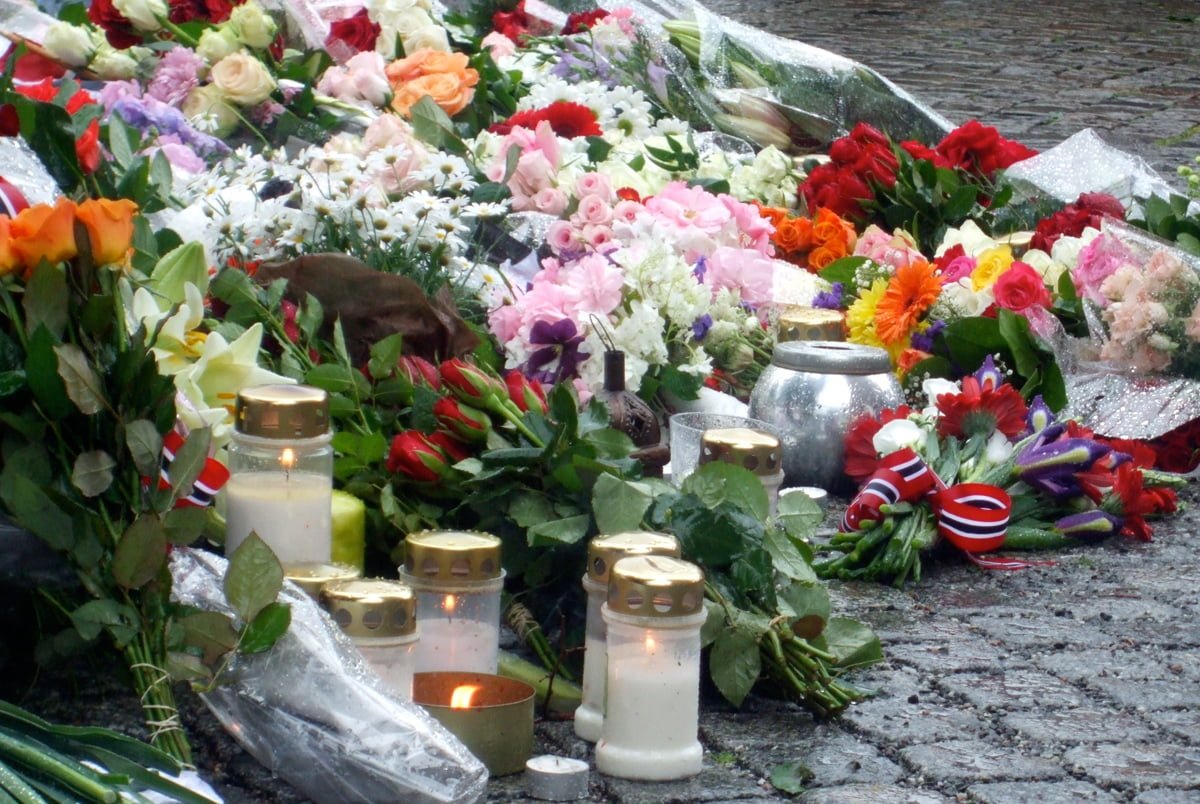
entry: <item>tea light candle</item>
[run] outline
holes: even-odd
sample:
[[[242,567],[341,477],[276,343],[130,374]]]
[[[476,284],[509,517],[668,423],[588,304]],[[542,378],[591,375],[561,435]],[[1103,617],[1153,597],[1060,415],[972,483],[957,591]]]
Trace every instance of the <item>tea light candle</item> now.
[[[319,602],[321,589],[327,584],[339,581],[355,579],[361,576],[361,568],[337,563],[315,562],[288,563],[283,567],[285,578],[298,586],[313,599]]]
[[[606,598],[610,571],[614,563],[624,556],[653,554],[679,557],[680,549],[677,539],[671,535],[646,532],[629,532],[597,537],[588,546],[588,570],[581,582],[587,595],[584,666],[583,670],[581,704],[575,711],[574,728],[577,737],[594,743],[599,739],[604,718],[607,664],[606,627],[600,610]]]
[[[550,755],[543,755],[529,759],[526,763],[526,789],[531,798],[547,801],[569,801],[588,798],[589,767],[587,763],[580,760]]]
[[[698,739],[700,660],[700,629],[707,616],[703,605],[704,577],[699,567],[677,559],[659,556],[634,556],[620,559],[611,570],[608,598],[601,611],[607,627],[607,675],[606,708],[601,737],[596,746],[596,764],[601,773],[621,778],[654,781],[676,780],[700,773],[703,751]]]
[[[267,385],[244,389],[237,396],[234,433],[228,449],[230,476],[224,490],[226,506],[226,554],[230,556],[252,531],[265,541],[282,563],[329,562],[331,558],[332,501],[332,458],[328,394],[320,389],[297,385]]]
[[[499,635],[500,601],[504,572],[500,564],[500,540],[490,534],[456,531],[424,531],[407,536],[405,562],[399,573],[401,580],[413,588],[417,596],[417,618],[421,625],[421,639],[418,645],[415,664],[417,672],[450,670],[494,674],[497,668]]]
[[[524,682],[489,674],[458,672],[421,672],[414,676],[413,699],[459,739],[487,768],[491,775],[498,776],[522,771],[532,751],[534,710],[534,689]]]

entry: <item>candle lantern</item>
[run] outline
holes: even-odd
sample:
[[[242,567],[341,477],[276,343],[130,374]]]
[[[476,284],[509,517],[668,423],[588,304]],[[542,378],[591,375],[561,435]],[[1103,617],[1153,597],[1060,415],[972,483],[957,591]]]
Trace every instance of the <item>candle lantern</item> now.
[[[724,428],[705,431],[701,438],[700,464],[716,461],[725,462],[740,466],[752,472],[758,477],[767,493],[770,515],[774,516],[776,512],[780,487],[784,479],[781,444],[779,439],[768,432],[746,428]]]
[[[415,590],[417,598],[417,613],[422,635],[416,654],[416,672],[449,671],[495,673],[497,669],[501,591],[505,571],[501,568],[500,540],[490,534],[458,531],[423,531],[407,536],[405,563],[400,569],[400,578]]]
[[[253,530],[267,543],[282,563],[329,562],[331,558],[332,473],[333,459],[329,421],[329,400],[325,390],[299,385],[267,385],[245,389],[237,395],[235,429],[228,449],[230,477],[226,487],[226,555],[231,555]]]
[[[700,630],[705,620],[703,572],[693,564],[665,556],[635,556],[619,559],[610,572],[608,599],[601,610],[607,627],[607,682],[605,716],[595,755],[599,772],[621,778],[657,781],[680,779],[700,773],[703,750],[698,740],[700,661]]]
[[[524,682],[495,675],[456,671],[452,672],[418,672],[414,679],[414,700],[453,734],[485,765],[493,777],[521,772],[532,751],[535,689]]]
[[[779,314],[777,326],[777,342],[793,341],[844,341],[846,329],[845,314],[837,310],[806,307],[797,307]]]
[[[414,666],[414,651],[418,641],[415,594],[408,586],[400,582],[380,579],[353,579],[326,584],[321,591],[321,600],[333,619],[359,650],[377,676],[403,700],[412,701]]]
[[[339,563],[319,562],[290,563],[283,567],[285,578],[298,586],[313,599],[319,601],[321,589],[327,584],[361,577],[361,570],[357,567]]]
[[[629,532],[597,537],[589,543],[587,571],[581,581],[587,596],[584,664],[582,682],[582,702],[575,712],[574,729],[577,736],[592,743],[599,739],[604,716],[607,662],[605,623],[601,614],[601,608],[608,594],[608,584],[612,566],[622,557],[634,555],[663,555],[679,558],[680,549],[677,539],[671,535],[648,532]]]

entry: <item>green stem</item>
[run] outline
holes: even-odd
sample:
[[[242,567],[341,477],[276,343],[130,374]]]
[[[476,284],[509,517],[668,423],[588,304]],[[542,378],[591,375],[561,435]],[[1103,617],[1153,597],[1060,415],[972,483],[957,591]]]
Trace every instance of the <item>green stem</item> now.
[[[19,802],[19,804],[45,804],[45,799],[32,788],[25,781],[17,772],[2,761],[0,761],[0,801],[4,804],[11,802]]]
[[[0,284],[0,294],[3,298],[6,314],[12,323],[12,329],[17,333],[23,352],[27,352],[28,342],[23,322],[16,308],[15,303],[7,287]]]
[[[169,31],[174,37],[178,41],[194,49],[197,45],[197,40],[192,37],[168,19],[161,20],[164,29]]]
[[[47,754],[33,746],[12,736],[4,731],[0,731],[0,751],[22,765],[51,778],[90,800],[114,804],[120,800],[119,793],[87,775],[82,766],[69,764]]]
[[[135,690],[139,696],[146,724],[151,731],[151,744],[179,760],[185,766],[192,767],[191,749],[181,724],[171,685],[171,677],[165,669],[166,656],[160,640],[144,632],[138,635],[125,649],[126,658],[134,676]]]

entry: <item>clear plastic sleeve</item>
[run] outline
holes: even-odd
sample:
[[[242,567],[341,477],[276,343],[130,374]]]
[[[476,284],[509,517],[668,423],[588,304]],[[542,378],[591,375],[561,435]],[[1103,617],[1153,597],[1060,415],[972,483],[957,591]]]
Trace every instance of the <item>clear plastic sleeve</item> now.
[[[200,696],[225,727],[250,754],[316,802],[474,802],[485,794],[487,770],[460,742],[420,708],[391,696],[342,632],[301,589],[287,581],[279,599],[292,607],[291,627],[270,652],[236,659],[229,670],[228,683]],[[222,557],[191,549],[176,549],[170,562],[175,596],[184,604],[229,614],[221,586],[227,562]]]

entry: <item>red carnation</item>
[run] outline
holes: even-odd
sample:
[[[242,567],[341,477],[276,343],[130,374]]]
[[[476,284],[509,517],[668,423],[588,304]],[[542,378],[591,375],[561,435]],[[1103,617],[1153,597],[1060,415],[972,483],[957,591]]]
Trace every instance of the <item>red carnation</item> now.
[[[601,136],[603,132],[598,123],[596,114],[587,107],[577,103],[565,101],[557,101],[544,108],[517,112],[504,121],[491,126],[489,130],[496,134],[506,135],[515,128],[520,127],[532,130],[541,122],[548,122],[556,135],[570,139],[586,136]]]
[[[530,20],[524,9],[524,0],[520,0],[511,11],[498,11],[494,13],[492,19],[493,29],[518,44],[528,32]]]
[[[377,23],[371,20],[366,8],[362,8],[352,16],[331,23],[330,32],[326,40],[327,45],[334,40],[341,41],[357,53],[374,50],[382,27]]]
[[[570,14],[561,31],[561,35],[571,35],[588,31],[598,22],[610,16],[609,12],[603,9],[594,9],[589,11],[577,12]]]

